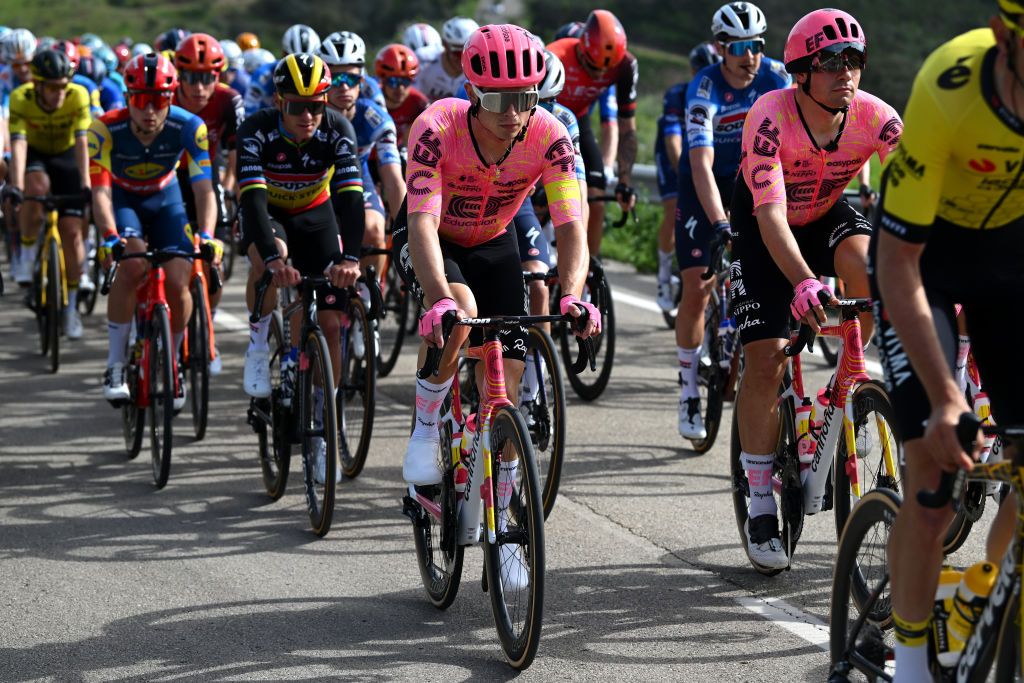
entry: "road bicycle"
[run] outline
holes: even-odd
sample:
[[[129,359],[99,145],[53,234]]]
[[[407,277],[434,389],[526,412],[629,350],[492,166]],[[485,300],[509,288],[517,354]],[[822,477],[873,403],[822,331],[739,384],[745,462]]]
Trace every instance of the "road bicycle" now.
[[[90,221],[87,230],[88,237],[86,241],[86,257],[83,266],[83,273],[87,273],[93,286],[87,290],[80,289],[77,298],[77,306],[81,314],[87,316],[93,313],[99,293],[99,284],[102,278],[102,264],[98,256],[101,239],[98,228],[94,222]]]
[[[195,252],[203,257],[193,259],[189,288],[193,303],[192,313],[186,328],[186,335],[182,346],[180,367],[182,371],[187,371],[189,376],[191,411],[195,438],[198,442],[205,437],[208,422],[209,404],[209,366],[216,354],[215,337],[210,296],[220,290],[221,282],[217,268],[208,266],[213,263],[214,255],[211,247],[203,243],[201,238],[197,233],[193,238]],[[210,275],[208,280],[207,269]]]
[[[232,277],[237,257],[243,255],[241,247],[242,239],[240,220],[240,214],[237,195],[233,192],[226,191],[224,195],[224,206],[226,214],[223,218],[223,222],[226,229],[225,233],[222,269],[223,267],[223,280],[227,281]]]
[[[148,273],[136,289],[136,308],[134,316],[135,342],[129,350],[128,364],[125,371],[125,380],[130,392],[129,400],[121,404],[123,433],[128,457],[133,460],[139,454],[148,413],[153,479],[158,490],[167,484],[170,470],[173,438],[174,397],[181,388],[171,329],[171,317],[165,291],[166,276],[163,265],[172,259],[193,257],[199,260],[212,259],[212,252],[206,250],[188,254],[172,251],[150,251],[125,253],[124,243],[116,243],[112,250],[114,265],[103,284],[101,294],[108,295],[122,261],[130,259],[145,259],[149,264]]]
[[[352,324],[347,324],[342,336],[342,380],[339,391],[335,392],[329,345],[316,319],[318,301],[329,284],[327,278],[303,276],[299,298],[272,311],[269,331],[271,395],[266,398],[251,398],[246,419],[257,435],[259,456],[263,481],[267,494],[275,501],[285,493],[293,445],[300,445],[303,465],[303,480],[308,512],[313,532],[323,538],[331,529],[335,500],[339,445],[344,438],[344,419],[339,420],[338,414],[347,415],[347,406],[360,391],[354,383],[373,376],[373,363],[363,366],[370,369],[359,378],[351,375]],[[297,364],[294,378],[282,376],[282,364],[292,346],[292,316],[301,313]],[[273,275],[268,269],[255,284],[255,300],[250,322],[257,323],[264,299]],[[362,311],[363,303],[353,287],[348,289],[348,321],[354,311]],[[324,457],[322,472],[318,472],[320,454]],[[371,430],[364,428],[367,440]],[[361,394],[372,399],[372,393]],[[379,292],[375,296],[379,307]]]
[[[436,486],[409,486],[403,501],[403,512],[413,523],[417,559],[423,584],[431,603],[442,610],[452,605],[460,584],[465,546],[483,542],[485,555],[483,589],[489,593],[499,639],[507,661],[515,669],[525,669],[532,663],[539,645],[542,626],[545,564],[542,503],[533,447],[523,414],[507,399],[499,329],[565,320],[562,316],[509,316],[456,320],[456,313],[448,312],[442,318],[443,335],[446,339],[455,325],[483,328],[484,345],[468,351],[484,364],[485,392],[477,414],[464,416],[458,381],[454,382],[441,407],[439,461],[443,480]],[[422,380],[436,374],[442,351],[431,348],[418,375]],[[588,362],[594,367],[588,343],[579,340],[580,356],[573,365],[573,372],[581,372]],[[514,481],[504,480],[501,469],[518,460]]]
[[[821,326],[821,335],[843,339],[837,367],[826,387],[819,392],[817,404],[825,409],[821,415],[815,415],[809,395],[805,392],[800,354],[805,347],[813,351],[814,332],[806,325],[801,325],[799,333],[792,337],[784,352],[791,361],[778,400],[780,426],[772,473],[773,490],[782,518],[781,540],[791,561],[802,532],[805,516],[834,508],[837,536],[841,534],[853,506],[869,489],[884,488],[899,492],[901,479],[898,463],[898,437],[894,429],[894,412],[886,387],[866,374],[859,314],[870,310],[871,301],[867,299],[838,300],[841,323]],[[743,547],[747,548],[746,526],[750,491],[746,473],[741,462],[738,415],[736,410],[733,417],[730,461],[735,519]],[[769,576],[779,573],[781,569],[764,567],[753,560],[747,556],[756,571]]]
[[[871,680],[892,681],[893,649],[891,639],[892,616],[887,555],[889,533],[903,500],[894,490],[878,489],[867,494],[854,510],[841,537],[833,577],[830,616],[830,683],[845,683],[856,670]],[[955,664],[950,667],[942,667],[937,658],[936,629],[929,629],[928,663],[938,680],[980,682],[988,680],[992,665],[996,666],[995,681],[1018,680],[1024,676],[1024,660],[1021,655],[1021,568],[1024,564],[1024,467],[1020,446],[1024,437],[1024,428],[985,424],[982,428],[986,437],[998,437],[1016,445],[1013,461],[978,464],[969,472],[943,473],[938,490],[917,492],[918,500],[925,507],[940,508],[952,502],[954,509],[961,505],[967,484],[997,482],[1016,491],[1017,518],[1014,537],[1002,560],[993,588]],[[970,453],[981,421],[974,413],[963,413],[956,432],[965,451]]]
[[[381,314],[376,323],[376,328],[379,333],[379,341],[377,369],[379,377],[385,377],[392,372],[398,360],[405,338],[409,332],[410,318],[415,321],[415,306],[413,299],[399,274],[397,265],[392,258],[391,247],[392,237],[389,232],[387,248],[364,247],[361,253],[365,256],[382,256],[385,260],[385,264],[380,273],[378,283],[382,294],[383,302]]]

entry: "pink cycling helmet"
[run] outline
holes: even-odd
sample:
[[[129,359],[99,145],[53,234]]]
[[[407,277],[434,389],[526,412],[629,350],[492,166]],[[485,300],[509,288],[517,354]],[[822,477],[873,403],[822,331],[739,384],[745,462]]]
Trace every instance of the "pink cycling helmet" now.
[[[462,54],[462,67],[467,80],[477,88],[513,88],[537,86],[545,75],[544,49],[542,44],[523,28],[510,24],[490,24],[479,28],[470,35]]]
[[[795,24],[786,41],[784,52],[784,61],[786,69],[789,73],[809,72],[813,58],[818,52],[825,51],[836,53],[851,48],[858,50],[866,55],[866,39],[862,28],[858,21],[845,11],[828,8],[814,11],[806,15]]]

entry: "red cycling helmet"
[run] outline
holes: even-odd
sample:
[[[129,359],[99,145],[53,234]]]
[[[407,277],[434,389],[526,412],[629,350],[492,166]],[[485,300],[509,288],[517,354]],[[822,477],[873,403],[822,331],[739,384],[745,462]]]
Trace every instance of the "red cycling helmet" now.
[[[195,33],[184,39],[179,45],[175,53],[174,64],[177,69],[202,72],[222,72],[227,66],[227,61],[223,50],[219,42],[214,37],[204,33]]]
[[[462,53],[462,67],[468,81],[478,88],[512,88],[537,86],[544,77],[545,70],[543,45],[523,28],[512,24],[491,24],[481,27],[472,33]]]
[[[114,46],[113,50],[118,60],[120,66],[123,66],[129,62],[132,57],[131,48],[127,45],[123,43]]]
[[[786,41],[784,52],[785,69],[790,73],[805,73],[810,71],[813,58],[818,52],[825,51],[835,53],[851,48],[864,53],[866,62],[866,40],[862,27],[856,19],[844,11],[836,9],[819,9],[806,15],[795,24]]]
[[[163,55],[155,53],[150,53],[135,56],[124,69],[123,77],[128,91],[173,91],[177,86],[177,73],[173,64]]]
[[[71,41],[67,40],[62,40],[54,43],[51,47],[51,49],[62,52],[67,55],[69,61],[72,67],[72,69],[77,70],[80,57],[77,45]]]
[[[375,73],[382,79],[393,77],[415,78],[419,70],[419,61],[414,51],[405,45],[396,43],[385,46],[378,52],[375,62]]]
[[[616,67],[625,56],[627,45],[627,39],[623,28],[616,16],[609,11],[599,9],[591,12],[586,21],[579,39],[582,52],[593,66],[599,69],[608,69]]]

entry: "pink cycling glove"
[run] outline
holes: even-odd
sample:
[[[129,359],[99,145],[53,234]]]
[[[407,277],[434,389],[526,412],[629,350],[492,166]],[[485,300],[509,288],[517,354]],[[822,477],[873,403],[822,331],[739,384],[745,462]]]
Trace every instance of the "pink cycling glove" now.
[[[445,297],[436,301],[430,309],[423,314],[419,321],[419,333],[421,337],[429,337],[432,333],[435,325],[440,325],[443,314],[449,311],[453,311],[457,310],[457,303],[451,298]]]
[[[807,313],[815,306],[822,304],[819,295],[822,292],[827,293],[829,298],[832,298],[833,294],[830,288],[817,279],[809,278],[800,282],[794,289],[794,297],[791,303],[791,312],[794,318],[801,321]]]
[[[587,311],[591,320],[593,320],[597,327],[597,332],[600,332],[602,323],[600,310],[588,302],[583,302],[573,295],[565,295],[560,300],[560,313],[564,315],[568,314],[570,305],[575,305],[580,307]]]

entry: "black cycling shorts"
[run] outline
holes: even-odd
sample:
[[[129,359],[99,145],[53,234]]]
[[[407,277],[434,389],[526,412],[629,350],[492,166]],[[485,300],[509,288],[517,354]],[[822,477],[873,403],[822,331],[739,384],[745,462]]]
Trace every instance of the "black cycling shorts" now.
[[[604,172],[604,163],[599,144],[591,126],[589,115],[578,119],[579,129],[579,142],[581,154],[586,171],[586,180],[588,188],[594,188],[598,190],[606,190],[607,182]]]
[[[709,264],[711,256],[709,248],[713,233],[713,225],[709,220],[701,204],[690,173],[678,174],[675,221],[675,242],[676,256],[680,271],[695,267],[705,267]],[[723,203],[732,198],[735,176],[715,176],[714,179],[718,187]]]
[[[989,395],[995,422],[1008,425],[1024,425],[1024,400],[1017,384],[1024,375],[1024,359],[1017,345],[1024,334],[1024,319],[1018,314],[1024,293],[1024,236],[1024,220],[1001,228],[984,230],[964,229],[937,218],[931,230],[920,264],[922,279],[943,354],[952,374],[954,368],[959,338],[954,305],[962,304],[975,361],[982,379],[983,390]],[[878,235],[872,238],[869,254],[869,271],[880,352],[887,387],[894,406],[900,439],[910,440],[922,437],[931,409],[926,392],[887,316],[874,273]]]
[[[478,317],[506,315],[518,316],[527,315],[528,301],[516,237],[512,231],[507,230],[498,236],[480,245],[465,247],[440,239],[446,280],[450,283],[459,283],[468,287],[476,298]],[[407,213],[404,204],[396,220],[393,235],[393,257],[403,281],[411,287],[415,280],[408,244]],[[500,336],[503,347],[503,358],[525,361],[528,331],[521,327],[501,329]],[[473,327],[470,336],[470,344],[477,347],[483,345],[483,331]]]
[[[74,146],[59,154],[49,155],[41,153],[30,146],[27,149],[25,173],[41,172],[48,175],[50,182],[50,193],[54,195],[81,195],[83,184],[76,161]],[[68,203],[59,209],[59,216],[83,217],[85,204],[84,199]]]
[[[329,266],[342,261],[341,241],[331,202],[325,202],[299,214],[289,214],[271,209],[271,224],[276,238],[280,239],[287,245],[289,259],[294,267],[304,276],[321,277]],[[331,310],[343,310],[347,303],[347,290],[327,287],[318,301],[319,308]],[[243,253],[247,252],[252,240],[242,224],[242,243]]]
[[[216,224],[214,228],[214,236],[223,241],[227,240],[227,228],[226,221],[227,213],[225,192],[220,180],[219,162],[214,161],[212,167],[212,187],[217,210]],[[177,173],[182,196],[190,224],[198,227],[198,210],[190,176],[187,167],[180,164]]]
[[[731,210],[733,241],[732,253],[734,258],[730,268],[730,282],[733,314],[743,343],[769,339],[786,339],[790,336],[791,320],[790,305],[794,295],[794,287],[777,266],[762,239],[757,217],[753,215],[753,199],[746,182],[740,179],[735,184]],[[816,275],[836,276],[834,263],[836,250],[843,241],[856,235],[872,235],[871,223],[842,198],[820,219],[803,226],[793,227],[793,233],[803,258]]]

